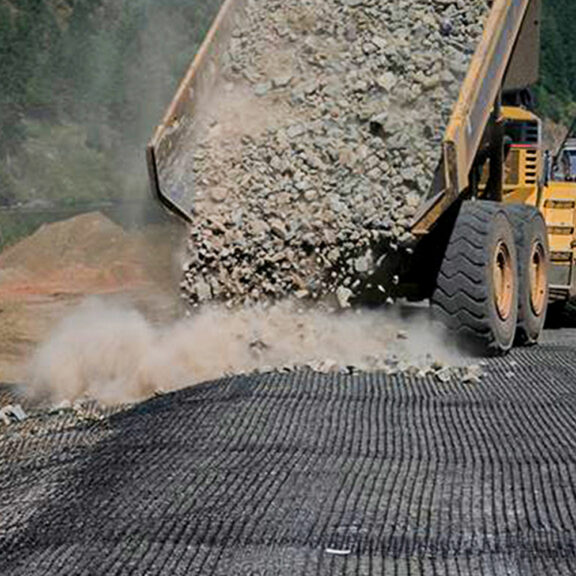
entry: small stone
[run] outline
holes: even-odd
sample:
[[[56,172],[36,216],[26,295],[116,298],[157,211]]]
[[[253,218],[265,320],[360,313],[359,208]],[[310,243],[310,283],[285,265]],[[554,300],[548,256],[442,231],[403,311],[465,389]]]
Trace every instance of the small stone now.
[[[212,291],[210,286],[204,279],[200,279],[195,286],[197,295],[200,302],[204,302],[208,301],[212,299]]]
[[[337,289],[336,293],[337,301],[341,309],[351,308],[350,300],[354,294],[351,290],[343,286],[341,286]]]
[[[279,238],[285,241],[287,234],[286,225],[279,219],[274,219],[270,221],[270,228],[273,234]]]
[[[448,383],[451,379],[451,369],[449,368],[445,368],[441,370],[440,370],[435,373],[435,377],[441,382],[444,383]]]
[[[370,251],[363,256],[356,259],[354,263],[355,272],[362,273],[360,274],[369,272],[372,268],[373,264],[373,259]]]
[[[304,194],[305,199],[309,202],[311,202],[317,199],[318,198],[318,194],[316,190],[310,189],[311,190],[307,190]]]
[[[215,187],[210,190],[210,198],[215,202],[220,203],[225,201],[228,195],[228,193],[227,189],[220,187]]]
[[[448,36],[452,33],[453,29],[453,26],[451,21],[449,18],[445,18],[441,21],[440,26],[440,31],[443,36]]]
[[[14,405],[8,405],[0,409],[0,420],[7,426],[12,425],[10,424],[21,422],[27,419],[27,415],[20,404]]]
[[[386,47],[387,43],[385,39],[379,36],[375,36],[373,37],[372,37],[371,41],[378,49],[382,49]]]
[[[297,138],[305,134],[307,132],[306,131],[305,127],[301,124],[297,124],[289,127],[286,132],[288,137],[292,139]]]
[[[385,73],[377,77],[376,80],[377,85],[385,91],[389,92],[396,86],[397,82],[397,78],[394,73],[390,72],[385,72]]]
[[[273,87],[276,88],[284,88],[289,86],[293,78],[293,76],[292,75],[286,74],[287,75],[279,76],[273,79]]]
[[[260,83],[262,84],[257,84],[254,88],[254,92],[258,97],[262,97],[267,95],[271,88],[271,87],[270,83]]]
[[[473,365],[466,367],[464,375],[462,381],[465,383],[480,383],[482,380],[483,374],[481,366],[477,365]]]

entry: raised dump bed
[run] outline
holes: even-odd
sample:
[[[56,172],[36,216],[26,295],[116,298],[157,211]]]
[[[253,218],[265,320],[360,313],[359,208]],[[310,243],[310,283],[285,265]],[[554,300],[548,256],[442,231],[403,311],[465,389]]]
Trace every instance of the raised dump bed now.
[[[189,253],[182,284],[183,294],[192,306],[215,300],[231,305],[289,298],[337,303],[344,308],[356,302],[381,302],[400,296],[431,300],[454,327],[483,340],[496,352],[511,347],[517,320],[524,327],[520,305],[524,285],[538,295],[538,320],[527,341],[536,341],[545,315],[547,246],[539,246],[536,273],[524,274],[522,238],[530,245],[546,226],[539,215],[542,159],[539,119],[519,105],[524,90],[537,80],[538,70],[540,0],[476,0],[467,2],[319,0],[310,4],[295,0],[227,0],[147,150],[152,187],[163,203],[190,223]],[[458,220],[460,210],[464,219],[480,221],[475,244],[488,252],[460,254],[459,238],[469,242],[471,231]],[[502,206],[504,200],[533,206],[522,217]],[[459,281],[460,262],[476,262]],[[531,231],[520,234],[520,222],[533,222]],[[482,206],[464,207],[466,199],[482,200]],[[505,175],[513,172],[524,179],[513,184]],[[532,277],[540,279],[537,287],[530,286]],[[523,140],[531,132],[536,140]],[[438,284],[443,274],[447,285]]]

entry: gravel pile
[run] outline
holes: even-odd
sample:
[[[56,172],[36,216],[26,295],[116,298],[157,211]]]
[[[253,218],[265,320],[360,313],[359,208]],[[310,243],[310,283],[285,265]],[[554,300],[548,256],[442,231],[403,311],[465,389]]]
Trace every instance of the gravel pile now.
[[[316,300],[331,296],[344,308],[367,290],[378,290],[386,300],[388,287],[374,274],[391,252],[409,249],[411,220],[431,184],[440,161],[442,137],[480,35],[489,4],[488,0],[258,0],[249,0],[245,20],[234,32],[222,60],[221,81],[197,113],[203,124],[194,128],[192,158],[196,205],[182,290],[185,298],[193,305],[213,300],[231,304],[291,297]]]

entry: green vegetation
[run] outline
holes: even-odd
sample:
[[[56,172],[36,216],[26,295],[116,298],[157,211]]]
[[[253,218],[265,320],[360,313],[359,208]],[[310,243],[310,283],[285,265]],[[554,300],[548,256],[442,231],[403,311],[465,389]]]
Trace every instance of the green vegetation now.
[[[0,0],[0,205],[42,200],[53,205],[69,205],[96,198],[109,199],[144,198],[147,193],[142,158],[145,143],[210,24],[218,7],[219,1],[158,0]]]
[[[572,0],[544,0],[543,4],[542,49],[542,61],[541,84],[535,89],[540,112],[545,116],[557,122],[569,125],[576,113],[576,36],[574,32],[574,25],[576,21],[576,2]]]

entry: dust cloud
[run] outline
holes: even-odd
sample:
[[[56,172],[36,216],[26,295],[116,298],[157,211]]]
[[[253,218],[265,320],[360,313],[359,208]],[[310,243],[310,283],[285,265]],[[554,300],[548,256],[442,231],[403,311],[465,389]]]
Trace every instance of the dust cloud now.
[[[233,310],[217,307],[205,308],[188,318],[169,325],[159,326],[152,323],[128,303],[93,298],[86,301],[57,327],[49,339],[41,345],[30,364],[29,392],[56,401],[92,398],[106,404],[139,401],[156,393],[170,391],[228,375],[259,371],[309,369],[324,372],[359,370],[383,370],[390,372],[410,369],[425,371],[441,365],[462,363],[463,359],[455,350],[446,345],[443,331],[419,315],[414,319],[401,318],[399,314],[371,311],[347,311],[341,313],[304,309],[291,302]]]

